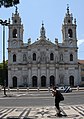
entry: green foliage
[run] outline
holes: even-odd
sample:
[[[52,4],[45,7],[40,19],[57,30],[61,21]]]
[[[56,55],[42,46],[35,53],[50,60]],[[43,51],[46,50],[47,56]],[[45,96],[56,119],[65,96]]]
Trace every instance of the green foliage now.
[[[4,72],[3,67],[3,63],[0,63],[0,85],[3,85],[4,83],[3,76]],[[5,65],[6,75],[5,73],[6,77],[6,83],[7,85],[8,75],[8,61],[5,61]]]
[[[7,8],[7,7],[11,7],[15,5],[19,4],[19,0],[0,0],[0,7],[3,6]]]
[[[0,63],[0,69],[3,69],[3,63]]]

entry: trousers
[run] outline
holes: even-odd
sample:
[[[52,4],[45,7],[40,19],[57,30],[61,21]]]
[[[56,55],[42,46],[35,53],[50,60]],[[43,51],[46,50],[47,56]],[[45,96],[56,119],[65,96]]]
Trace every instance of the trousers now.
[[[55,105],[57,113],[59,114],[60,112],[59,101],[55,101]]]

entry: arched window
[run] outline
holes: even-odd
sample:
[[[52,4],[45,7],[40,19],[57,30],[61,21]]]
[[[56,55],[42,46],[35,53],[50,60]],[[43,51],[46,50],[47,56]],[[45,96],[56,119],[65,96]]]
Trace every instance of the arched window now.
[[[69,38],[72,38],[73,37],[73,33],[71,28],[70,30],[69,28],[68,33]]]
[[[13,58],[13,62],[16,62],[16,55],[14,53]]]
[[[54,60],[54,56],[52,52],[50,55],[50,60]]]
[[[14,29],[13,32],[13,38],[17,38],[17,29]]]
[[[36,61],[36,53],[33,53],[33,61]]]
[[[70,54],[70,61],[73,61],[73,56],[74,55]]]

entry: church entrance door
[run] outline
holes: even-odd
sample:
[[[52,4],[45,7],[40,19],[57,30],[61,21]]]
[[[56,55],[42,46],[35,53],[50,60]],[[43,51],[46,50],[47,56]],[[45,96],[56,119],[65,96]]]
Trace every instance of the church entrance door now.
[[[33,87],[37,87],[37,78],[38,77],[34,76],[32,78],[32,85]]]
[[[74,86],[74,77],[72,76],[69,77],[69,82],[70,86]]]
[[[55,77],[54,76],[50,76],[50,87],[55,85]]]
[[[43,76],[41,78],[41,87],[46,87],[46,78],[47,77]]]
[[[13,77],[13,87],[17,87],[17,77]]]

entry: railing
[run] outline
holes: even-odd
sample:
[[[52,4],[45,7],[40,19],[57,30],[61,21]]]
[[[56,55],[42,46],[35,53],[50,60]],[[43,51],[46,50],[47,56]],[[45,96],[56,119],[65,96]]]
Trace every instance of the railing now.
[[[24,87],[20,88],[22,87],[12,88],[7,87],[6,90],[6,91],[11,92],[11,91],[14,92],[25,92],[36,91],[40,92],[41,91],[48,91],[48,92],[52,91],[52,88],[50,87],[45,88],[37,87],[26,87],[22,88]],[[84,91],[84,87],[80,87],[79,86],[71,88],[73,92],[74,91]],[[0,91],[4,91],[3,87],[1,85],[0,87]]]

